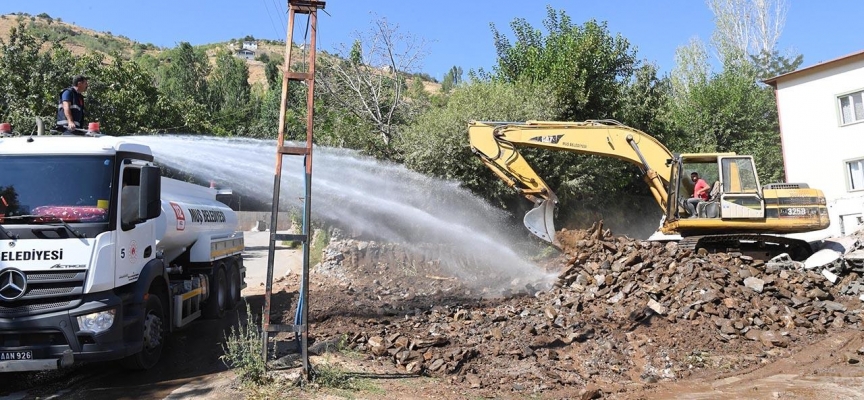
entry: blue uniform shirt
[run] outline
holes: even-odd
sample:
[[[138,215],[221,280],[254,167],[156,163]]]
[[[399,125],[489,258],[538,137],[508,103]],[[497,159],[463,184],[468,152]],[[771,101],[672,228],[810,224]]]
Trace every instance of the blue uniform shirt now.
[[[57,120],[57,125],[69,128],[69,124],[66,120],[66,116],[63,109],[63,102],[67,100],[70,104],[70,110],[74,121],[77,127],[81,128],[83,123],[84,105],[83,96],[79,93],[73,87],[69,87],[62,92],[58,103]]]

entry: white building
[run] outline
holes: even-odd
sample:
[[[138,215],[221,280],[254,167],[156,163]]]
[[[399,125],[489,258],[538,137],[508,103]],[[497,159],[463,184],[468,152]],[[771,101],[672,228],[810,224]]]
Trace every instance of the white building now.
[[[255,51],[247,49],[243,48],[245,49],[241,49],[235,53],[237,57],[242,58],[248,60],[254,60],[255,56]]]
[[[255,51],[259,48],[258,47],[257,41],[244,41],[241,48],[250,50]]]
[[[807,183],[812,187],[823,190],[828,202],[831,222],[828,233],[834,235],[849,234],[864,225],[864,138],[864,60],[864,50],[856,53],[807,67],[769,79],[764,82],[774,87],[777,99],[786,182]]]

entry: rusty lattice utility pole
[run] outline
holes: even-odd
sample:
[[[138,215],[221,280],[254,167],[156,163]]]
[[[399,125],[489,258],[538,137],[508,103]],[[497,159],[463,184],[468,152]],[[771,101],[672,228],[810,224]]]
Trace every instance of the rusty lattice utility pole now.
[[[262,356],[266,364],[268,357],[268,345],[271,332],[293,332],[299,343],[304,373],[308,379],[310,370],[308,355],[308,305],[310,244],[312,156],[313,145],[314,97],[314,80],[316,56],[317,10],[325,8],[325,1],[311,0],[288,0],[288,22],[285,57],[284,63],[276,156],[269,248],[262,335],[263,345]],[[303,265],[301,282],[294,324],[271,324],[270,318],[276,241],[300,241],[303,245]],[[287,156],[303,156],[305,169],[304,182],[305,189],[303,213],[302,230],[301,234],[277,234],[283,157]],[[289,81],[303,82],[307,87],[306,141],[304,146],[294,147],[284,145],[286,110]],[[309,19],[310,39],[307,67],[306,72],[291,72],[291,59],[295,14],[307,14]]]

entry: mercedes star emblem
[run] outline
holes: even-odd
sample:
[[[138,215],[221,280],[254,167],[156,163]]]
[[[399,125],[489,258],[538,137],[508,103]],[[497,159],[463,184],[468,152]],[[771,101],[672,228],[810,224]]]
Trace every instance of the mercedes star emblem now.
[[[0,299],[8,301],[13,301],[23,296],[26,292],[27,285],[26,276],[21,271],[14,269],[7,269],[0,272]]]

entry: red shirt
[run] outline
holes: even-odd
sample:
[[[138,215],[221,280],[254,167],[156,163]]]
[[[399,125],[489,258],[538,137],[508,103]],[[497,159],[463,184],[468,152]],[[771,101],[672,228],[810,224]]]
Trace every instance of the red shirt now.
[[[702,179],[700,177],[695,184],[694,189],[694,193],[693,198],[700,198],[706,201],[709,199],[709,190],[706,190],[700,194],[696,194],[702,189],[708,189],[709,185]]]

